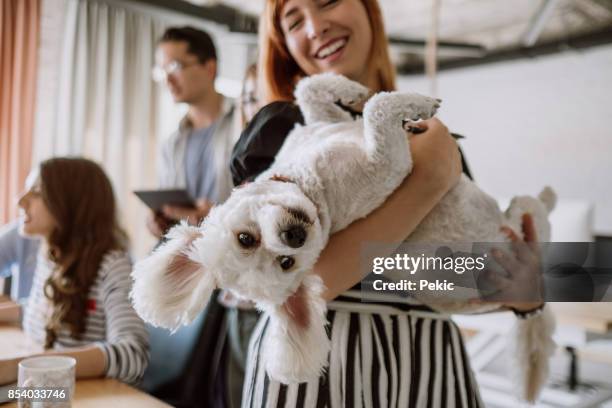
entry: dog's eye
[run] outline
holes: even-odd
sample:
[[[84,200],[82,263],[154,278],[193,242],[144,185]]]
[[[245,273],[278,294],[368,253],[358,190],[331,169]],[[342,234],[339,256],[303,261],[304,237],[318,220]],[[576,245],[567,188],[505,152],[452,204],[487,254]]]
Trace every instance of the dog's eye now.
[[[249,248],[253,247],[256,243],[256,239],[251,234],[244,232],[240,232],[237,237],[240,244],[243,248]]]
[[[295,263],[295,262],[294,258],[287,256],[279,256],[278,259],[280,265],[283,270],[287,270],[291,268]]]

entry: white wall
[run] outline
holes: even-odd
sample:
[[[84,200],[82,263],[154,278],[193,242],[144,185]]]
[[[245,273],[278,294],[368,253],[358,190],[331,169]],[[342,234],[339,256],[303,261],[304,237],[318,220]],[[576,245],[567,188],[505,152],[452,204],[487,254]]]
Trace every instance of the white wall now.
[[[536,194],[545,183],[551,185],[563,200],[587,200],[595,204],[595,233],[612,237],[612,45],[607,45],[580,51],[571,51],[550,56],[440,72],[438,80],[438,96],[444,99],[439,116],[453,131],[467,136],[462,145],[477,182],[488,192],[497,197],[509,197],[519,193]],[[430,84],[426,78],[410,76],[398,79],[399,88],[429,94]]]

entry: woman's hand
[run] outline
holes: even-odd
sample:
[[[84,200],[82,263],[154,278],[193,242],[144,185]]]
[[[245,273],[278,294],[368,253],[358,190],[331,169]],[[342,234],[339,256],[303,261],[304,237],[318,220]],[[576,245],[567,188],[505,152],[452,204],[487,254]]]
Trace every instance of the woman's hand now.
[[[443,188],[447,191],[457,183],[462,173],[462,169],[461,156],[456,141],[450,134],[447,127],[437,118],[433,118],[416,124],[420,129],[426,129],[425,132],[411,136],[410,141],[410,147],[414,163],[413,174],[418,174],[425,177],[431,184],[433,188]]]
[[[345,229],[332,235],[316,264],[314,270],[321,277],[327,289],[324,293],[325,300],[331,300],[360,281],[366,276],[360,262],[370,262],[359,257],[364,242],[376,242],[399,243],[412,233],[419,224],[458,180],[462,172],[461,157],[456,143],[442,122],[436,118],[417,123],[419,127],[428,129],[423,133],[411,136],[410,143],[415,167],[412,172],[381,206],[364,218],[354,222]],[[388,252],[382,251],[371,256],[390,256]]]
[[[492,255],[497,263],[505,270],[506,276],[491,272],[486,274],[485,279],[492,284],[498,291],[493,297],[486,299],[491,301],[497,299],[504,301],[504,306],[513,310],[521,312],[532,310],[537,308],[543,304],[543,279],[540,250],[537,240],[537,236],[532,216],[525,213],[522,218],[522,229],[525,239],[518,237],[514,231],[507,227],[502,227],[502,231],[511,239],[512,254],[498,249],[492,250]]]
[[[0,359],[0,385],[8,384],[13,383],[17,381],[18,373],[18,364],[21,359],[13,358],[6,359]]]

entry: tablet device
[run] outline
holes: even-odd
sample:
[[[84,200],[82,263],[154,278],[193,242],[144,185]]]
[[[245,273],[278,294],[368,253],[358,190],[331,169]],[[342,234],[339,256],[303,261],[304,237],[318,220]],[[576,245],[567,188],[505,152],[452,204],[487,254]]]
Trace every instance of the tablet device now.
[[[160,212],[163,206],[166,205],[178,206],[191,208],[195,208],[195,202],[187,192],[185,189],[168,189],[164,190],[146,190],[134,191],[134,194],[140,198],[149,208],[156,212]]]

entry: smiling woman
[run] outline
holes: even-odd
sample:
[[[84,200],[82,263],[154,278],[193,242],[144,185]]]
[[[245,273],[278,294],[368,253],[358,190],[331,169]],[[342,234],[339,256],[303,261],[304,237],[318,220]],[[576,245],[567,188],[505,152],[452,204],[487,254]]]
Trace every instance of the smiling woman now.
[[[293,90],[299,79],[305,76],[325,72],[332,72],[344,75],[367,86],[372,90],[389,91],[395,89],[395,73],[390,59],[381,11],[376,0],[327,0],[323,1],[301,0],[281,0],[273,2],[274,6],[268,7],[261,20],[260,35],[260,48],[259,69],[264,80],[260,82],[262,96],[266,103],[278,100],[293,100]]]
[[[268,317],[262,318],[252,334],[243,393],[243,406],[327,407],[354,406],[449,407],[482,405],[457,326],[445,315],[437,313],[427,306],[408,301],[397,304],[378,304],[375,300],[362,301],[358,284],[362,278],[359,252],[363,241],[399,242],[406,238],[456,181],[461,173],[461,159],[455,142],[444,125],[435,118],[424,122],[425,133],[411,137],[411,152],[415,162],[413,172],[380,208],[332,236],[314,267],[314,273],[321,277],[326,288],[328,332],[331,344],[327,371],[317,379],[302,383],[283,384],[270,378],[264,362],[264,339],[275,330]],[[257,113],[234,148],[231,166],[235,185],[252,180],[271,165],[286,136],[304,118],[293,102],[295,85],[302,78],[310,75],[330,72],[344,75],[365,85],[373,92],[390,91],[395,89],[395,73],[389,57],[388,46],[379,5],[376,0],[268,0],[261,20],[258,83],[266,105]],[[299,292],[288,299],[289,311],[295,316],[302,315],[292,300]]]
[[[107,376],[130,382],[139,382],[148,362],[148,335],[141,319],[137,316],[129,302],[131,263],[127,250],[127,238],[118,224],[113,190],[110,181],[100,166],[89,160],[77,158],[54,158],[43,162],[28,178],[25,192],[18,201],[22,216],[22,233],[29,236],[40,236],[43,242],[39,252],[31,291],[23,316],[23,326],[27,336],[46,349],[45,354],[72,356],[77,360],[76,373],[78,378]],[[16,360],[0,361],[0,384],[16,380]]]

